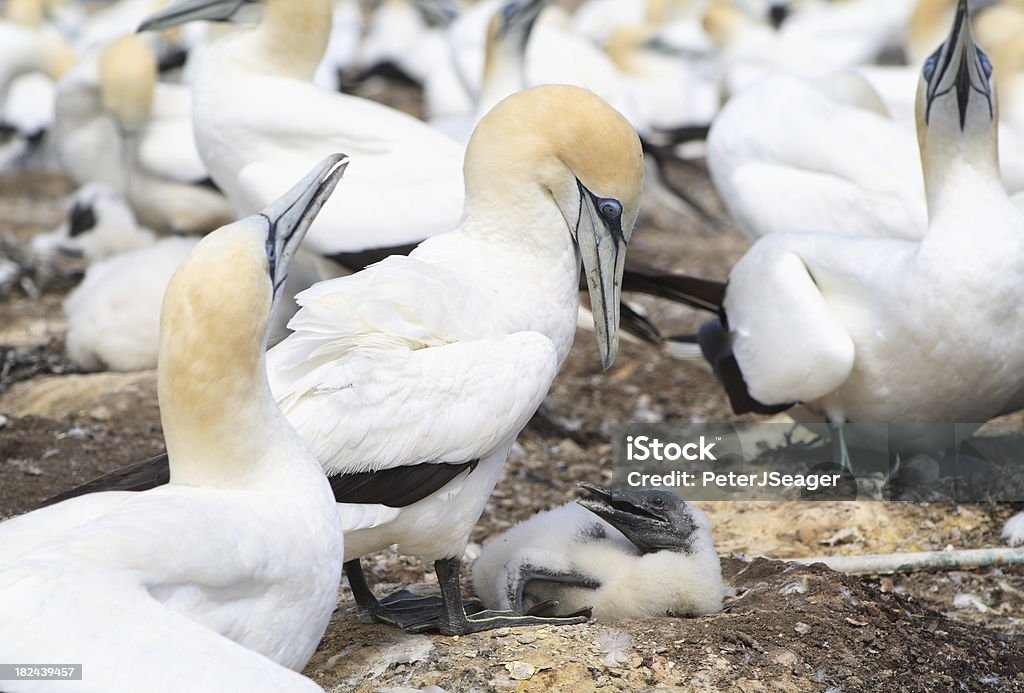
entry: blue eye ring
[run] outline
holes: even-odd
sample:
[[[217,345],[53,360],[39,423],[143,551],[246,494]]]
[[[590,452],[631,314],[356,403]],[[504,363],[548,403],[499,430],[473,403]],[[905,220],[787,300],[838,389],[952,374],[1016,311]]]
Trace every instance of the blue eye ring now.
[[[925,62],[923,68],[923,76],[926,82],[930,82],[934,74],[941,49],[939,49],[930,55]]]
[[[977,52],[980,64],[986,78],[991,78],[993,70],[992,64],[988,56],[981,48],[977,48]]]
[[[603,199],[598,201],[598,209],[602,216],[612,220],[616,220],[620,218],[622,214],[622,205],[617,200],[611,199]]]

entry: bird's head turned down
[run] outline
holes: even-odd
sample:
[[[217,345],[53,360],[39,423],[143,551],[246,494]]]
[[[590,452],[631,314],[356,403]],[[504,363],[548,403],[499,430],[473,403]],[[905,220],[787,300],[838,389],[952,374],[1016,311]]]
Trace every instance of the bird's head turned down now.
[[[324,160],[293,188],[261,212],[216,230],[201,240],[174,274],[166,291],[162,308],[158,362],[161,401],[180,392],[192,402],[200,398],[200,390],[208,384],[215,390],[223,391],[229,381],[248,382],[266,348],[268,328],[272,311],[281,295],[290,261],[310,225],[338,182],[348,163],[342,155],[334,155]],[[184,394],[182,383],[191,383],[192,392]]]
[[[949,36],[927,59],[922,67],[917,99],[917,115],[918,135],[926,172],[936,164],[932,159],[957,157],[972,161],[995,161],[997,145],[998,108],[993,67],[988,55],[977,45],[973,33],[967,0],[959,0]]]
[[[642,147],[635,129],[625,118],[594,93],[576,86],[546,85],[519,92],[502,101],[481,120],[468,144],[465,160],[467,207],[498,181],[506,181],[507,188],[521,186],[527,194],[538,186],[556,202],[580,253],[589,290],[601,356],[605,369],[611,365],[618,347],[619,297],[626,246],[638,217],[644,175]]]

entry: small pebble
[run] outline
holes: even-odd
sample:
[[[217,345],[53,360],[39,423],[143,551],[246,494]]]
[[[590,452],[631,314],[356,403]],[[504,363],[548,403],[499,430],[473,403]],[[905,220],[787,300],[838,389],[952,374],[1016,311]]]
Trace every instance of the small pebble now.
[[[528,680],[535,674],[536,670],[534,666],[526,662],[520,661],[515,661],[504,665],[509,672],[510,677],[514,680]]]

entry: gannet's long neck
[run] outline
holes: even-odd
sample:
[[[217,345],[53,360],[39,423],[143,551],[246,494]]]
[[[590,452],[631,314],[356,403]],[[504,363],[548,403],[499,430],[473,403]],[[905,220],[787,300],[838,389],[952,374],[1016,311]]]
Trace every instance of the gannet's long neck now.
[[[499,17],[495,16],[488,31],[483,74],[480,93],[477,104],[477,113],[480,117],[488,112],[500,101],[512,93],[526,88],[527,84],[525,61],[526,45],[529,39],[530,26],[519,26],[501,31]]]
[[[993,143],[993,147],[956,147],[942,148],[938,151],[930,150],[922,151],[922,159],[929,219],[934,223],[953,206],[958,206],[969,200],[971,205],[984,205],[990,197],[1006,197],[999,170],[999,166]]]
[[[527,172],[518,174],[510,168],[500,177],[467,177],[467,194],[464,218],[454,236],[463,247],[474,249],[465,255],[465,267],[460,271],[473,274],[477,284],[486,282],[495,294],[505,294],[499,298],[509,331],[536,331],[551,337],[563,360],[571,346],[579,303],[579,256],[565,219],[549,191]]]
[[[261,72],[307,81],[311,80],[327,48],[332,22],[332,8],[329,0],[267,0],[264,18],[258,27],[247,36],[244,45],[254,52],[253,58],[260,60]]]
[[[240,233],[226,235],[226,229],[204,238],[175,275],[165,297],[158,362],[158,393],[172,483],[217,488],[243,488],[304,481],[294,466],[315,464],[302,442],[276,406],[266,378],[265,349],[271,290],[263,245],[250,238],[238,243]]]

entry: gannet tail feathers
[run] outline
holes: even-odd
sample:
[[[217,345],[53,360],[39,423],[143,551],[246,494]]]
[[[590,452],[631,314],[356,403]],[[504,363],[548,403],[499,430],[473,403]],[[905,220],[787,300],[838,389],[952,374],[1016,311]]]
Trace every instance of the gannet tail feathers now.
[[[644,293],[686,305],[697,309],[719,314],[724,299],[726,283],[701,279],[679,274],[661,272],[631,263],[626,269],[623,276],[623,290]]]

